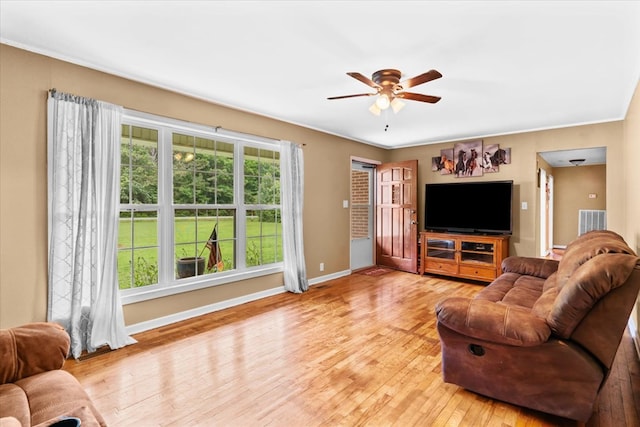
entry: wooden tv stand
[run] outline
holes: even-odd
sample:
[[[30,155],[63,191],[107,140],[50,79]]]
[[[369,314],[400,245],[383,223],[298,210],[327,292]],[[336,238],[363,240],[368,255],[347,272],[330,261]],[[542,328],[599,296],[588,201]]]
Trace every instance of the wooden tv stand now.
[[[501,274],[501,264],[504,258],[508,257],[510,235],[474,235],[430,232],[424,231],[420,233],[420,274],[430,273],[490,282]]]

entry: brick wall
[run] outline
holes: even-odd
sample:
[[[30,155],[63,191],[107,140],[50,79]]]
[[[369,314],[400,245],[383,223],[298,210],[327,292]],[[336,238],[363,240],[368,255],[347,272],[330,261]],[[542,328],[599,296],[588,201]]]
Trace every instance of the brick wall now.
[[[352,188],[351,195],[351,238],[361,238],[369,236],[369,220],[368,216],[369,212],[369,173],[364,171],[352,170],[351,174],[351,184]]]

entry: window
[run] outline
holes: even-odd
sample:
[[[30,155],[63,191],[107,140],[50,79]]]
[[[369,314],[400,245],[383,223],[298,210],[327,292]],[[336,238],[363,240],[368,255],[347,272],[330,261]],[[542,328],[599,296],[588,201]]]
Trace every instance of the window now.
[[[280,194],[280,159],[279,144],[258,138],[223,134],[210,128],[127,111],[122,127],[120,220],[118,250],[119,285],[126,303],[282,271],[282,240]]]
[[[246,212],[246,260],[248,267],[282,261],[282,243],[281,216],[279,207],[280,201],[280,183],[279,179],[280,173],[279,152],[245,147],[244,152],[244,198],[245,206],[249,208]]]
[[[118,245],[118,273],[120,289],[133,288],[158,283],[158,236],[157,223],[159,206],[158,201],[158,130],[145,128],[122,124],[121,156],[120,219]]]

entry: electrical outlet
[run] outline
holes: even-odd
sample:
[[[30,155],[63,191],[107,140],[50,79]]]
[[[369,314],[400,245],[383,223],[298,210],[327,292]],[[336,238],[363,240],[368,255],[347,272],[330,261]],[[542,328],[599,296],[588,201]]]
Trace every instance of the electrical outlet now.
[[[324,263],[320,263],[319,269],[322,273],[324,270]]]

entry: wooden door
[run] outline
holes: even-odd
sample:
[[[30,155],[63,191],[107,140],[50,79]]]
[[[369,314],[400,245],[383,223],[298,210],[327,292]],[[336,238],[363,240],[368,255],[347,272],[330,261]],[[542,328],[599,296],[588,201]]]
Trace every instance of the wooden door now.
[[[408,161],[377,165],[377,171],[376,226],[376,264],[389,267],[404,271],[417,273],[417,199],[418,161],[413,159]]]

